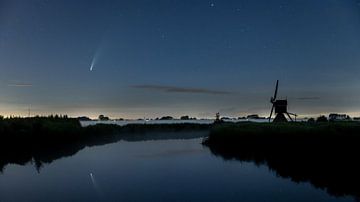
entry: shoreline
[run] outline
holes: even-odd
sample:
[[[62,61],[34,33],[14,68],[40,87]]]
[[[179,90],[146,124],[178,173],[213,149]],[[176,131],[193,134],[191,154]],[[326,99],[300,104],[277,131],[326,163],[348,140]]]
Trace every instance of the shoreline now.
[[[360,151],[360,123],[354,122],[333,122],[312,124],[306,123],[300,124],[296,123],[280,124],[227,124],[214,126],[208,138],[203,143],[215,155],[227,160],[237,160],[241,162],[253,162],[258,165],[265,165],[279,176],[290,179],[295,182],[309,182],[316,187],[324,190],[335,197],[351,195],[351,196],[360,197],[360,188],[358,184],[360,181],[360,162],[358,158]]]
[[[0,174],[8,164],[16,164],[23,165],[30,162],[34,162],[36,168],[39,172],[44,163],[50,163],[55,160],[64,157],[73,155],[86,147],[98,146],[117,142],[121,140],[130,141],[164,140],[169,139],[180,139],[203,138],[207,136],[210,130],[211,125],[197,124],[170,124],[154,125],[134,124],[123,126],[104,124],[100,124],[86,127],[82,127],[77,119],[61,118],[38,118],[14,119],[0,120]]]
[[[0,174],[8,164],[15,164],[24,165],[33,161],[35,167],[39,172],[44,165],[64,157],[71,156],[87,147],[104,145],[121,141],[135,141],[181,139],[203,138],[203,145],[209,148],[210,152],[226,160],[237,160],[243,162],[253,162],[259,165],[266,165],[278,175],[285,178],[289,178],[295,182],[309,182],[316,187],[324,189],[330,194],[336,196],[343,196],[348,195],[360,197],[360,190],[357,185],[360,180],[360,166],[358,159],[360,136],[360,122],[295,123],[285,123],[279,124],[244,122],[238,123],[196,124],[131,124],[124,126],[109,124],[100,124],[83,127],[77,119],[61,118],[44,118],[9,119],[0,121]]]

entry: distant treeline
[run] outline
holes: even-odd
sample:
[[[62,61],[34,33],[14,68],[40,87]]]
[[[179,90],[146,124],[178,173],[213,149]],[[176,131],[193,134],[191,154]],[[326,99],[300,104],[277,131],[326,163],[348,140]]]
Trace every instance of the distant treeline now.
[[[360,197],[360,188],[358,185],[360,181],[360,162],[359,158],[360,148],[360,122],[320,122],[314,123],[284,123],[280,124],[258,123],[219,124],[212,129],[208,138],[204,143],[208,146],[213,153],[227,159],[236,159],[240,161],[251,161],[257,164],[265,164],[279,176],[291,179],[296,182],[309,182],[319,188],[324,189],[329,193],[335,196],[339,196],[350,195]]]

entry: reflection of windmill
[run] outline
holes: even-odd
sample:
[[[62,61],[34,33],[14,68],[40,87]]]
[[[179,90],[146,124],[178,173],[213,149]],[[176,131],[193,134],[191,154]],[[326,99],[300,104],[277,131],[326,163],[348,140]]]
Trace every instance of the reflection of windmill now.
[[[275,114],[276,114],[275,118],[273,122],[287,122],[287,120],[284,114],[286,114],[292,122],[293,120],[290,115],[296,116],[295,117],[295,121],[297,116],[297,115],[293,113],[289,113],[287,110],[287,99],[281,100],[276,99],[277,97],[278,88],[279,80],[277,80],[274,96],[273,97],[272,96],[270,101],[273,105],[271,109],[270,118],[269,116],[269,121],[270,123],[273,112],[274,108],[275,108]]]

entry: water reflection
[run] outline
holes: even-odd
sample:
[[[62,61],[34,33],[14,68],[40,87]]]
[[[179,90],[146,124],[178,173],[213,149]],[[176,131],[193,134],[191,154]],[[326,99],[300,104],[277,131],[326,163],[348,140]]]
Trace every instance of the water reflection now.
[[[197,132],[158,133],[150,134],[131,134],[113,139],[109,137],[104,140],[93,140],[73,146],[53,148],[49,154],[47,150],[38,150],[32,153],[32,158],[40,162],[43,167],[40,173],[35,172],[33,166],[29,164],[25,166],[8,165],[3,174],[0,174],[0,201],[47,201],[51,200],[62,201],[251,201],[296,201],[324,201],[328,202],[351,201],[351,197],[336,198],[329,195],[324,191],[315,188],[308,183],[295,184],[288,179],[278,177],[264,165],[258,167],[251,162],[227,161],[213,155],[208,148],[201,145],[202,137],[207,135],[207,131]],[[95,145],[118,142],[98,147],[86,148],[78,152],[82,148]],[[59,158],[79,152],[68,158]],[[143,140],[157,140],[155,141],[141,141]],[[42,152],[47,154],[45,158]],[[53,162],[49,165],[45,162]]]
[[[289,148],[282,150],[270,145],[263,148],[258,148],[250,146],[228,145],[212,144],[208,146],[213,154],[221,157],[226,160],[235,159],[241,162],[253,162],[258,165],[265,165],[279,176],[283,178],[288,178],[297,183],[302,182],[309,182],[317,188],[325,190],[331,195],[338,197],[348,195],[359,199],[360,195],[360,167],[357,149],[350,144],[348,148],[342,147],[340,149],[335,147],[319,146],[315,148]]]
[[[86,147],[97,146],[113,143],[117,142],[121,140],[130,141],[162,140],[173,139],[188,139],[204,137],[208,136],[208,130],[198,130],[200,131],[182,132],[157,132],[135,133],[130,133],[115,135],[108,135],[92,136],[87,139],[83,139],[80,141],[61,143],[53,143],[38,145],[34,146],[30,145],[18,147],[4,147],[0,148],[0,153],[2,154],[0,157],[0,173],[3,172],[6,165],[11,164],[26,165],[27,163],[34,162],[35,167],[39,173],[44,164],[48,164],[60,158],[72,156]]]

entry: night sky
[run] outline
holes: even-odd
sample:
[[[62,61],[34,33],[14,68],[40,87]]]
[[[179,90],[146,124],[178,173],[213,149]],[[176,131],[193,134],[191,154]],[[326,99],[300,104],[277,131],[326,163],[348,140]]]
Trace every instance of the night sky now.
[[[216,112],[229,116],[242,116],[255,113],[268,116],[271,108],[270,99],[274,91],[276,80],[280,80],[279,96],[289,100],[289,111],[305,116],[341,112],[360,117],[360,0],[238,0],[234,1],[170,0],[87,1],[75,0],[0,0],[0,114],[27,116],[29,106],[32,114],[48,115],[58,113],[73,116],[85,115],[92,117],[102,114],[115,118],[153,118],[166,115],[179,116],[214,117]]]

